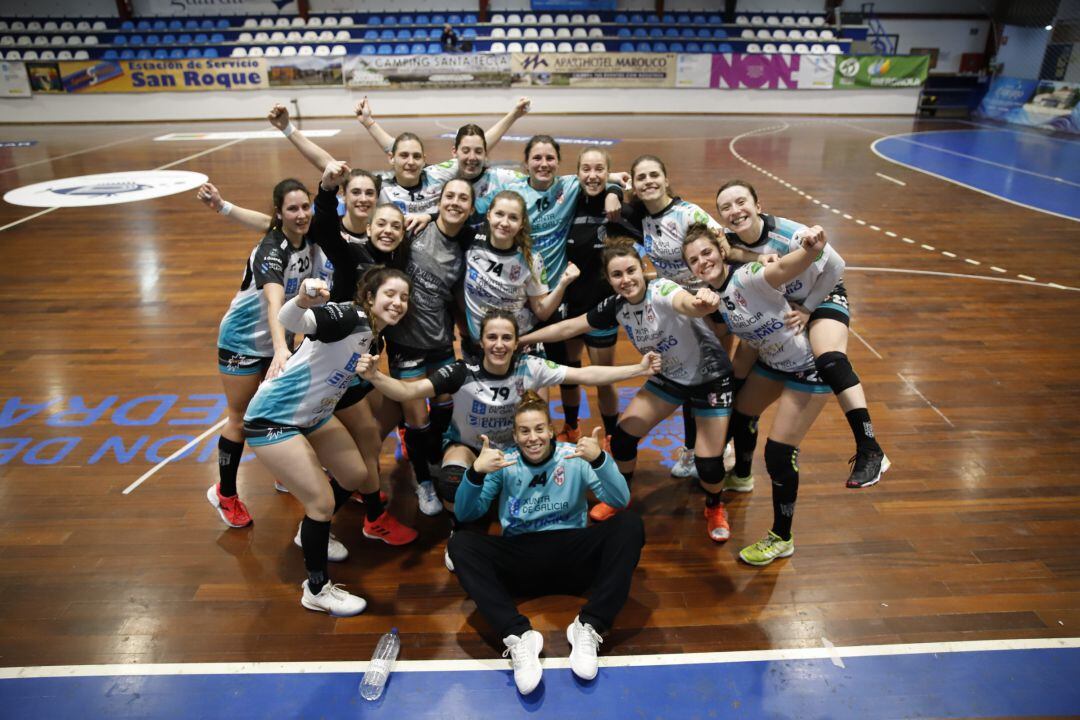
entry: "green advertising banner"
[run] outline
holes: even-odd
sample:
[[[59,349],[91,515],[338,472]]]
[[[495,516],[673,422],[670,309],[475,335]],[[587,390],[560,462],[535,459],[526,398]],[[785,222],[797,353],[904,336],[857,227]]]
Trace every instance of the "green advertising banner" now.
[[[905,56],[880,56],[862,55],[860,56],[844,56],[837,60],[833,88],[878,88],[919,87],[926,81],[929,68],[929,55]]]

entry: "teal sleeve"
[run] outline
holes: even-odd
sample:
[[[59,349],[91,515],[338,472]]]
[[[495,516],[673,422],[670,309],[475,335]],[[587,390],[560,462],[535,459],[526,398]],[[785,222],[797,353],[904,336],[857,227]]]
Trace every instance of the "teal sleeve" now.
[[[483,484],[478,486],[464,477],[456,492],[454,503],[454,512],[458,519],[463,522],[474,520],[484,515],[490,507],[492,501],[500,494],[503,482],[504,470],[499,470],[494,473],[490,473],[484,476]]]
[[[597,498],[601,501],[616,508],[623,508],[628,505],[630,498],[630,490],[622,474],[609,454],[603,453],[604,460],[599,468],[594,469],[589,465],[585,471],[589,487]]]

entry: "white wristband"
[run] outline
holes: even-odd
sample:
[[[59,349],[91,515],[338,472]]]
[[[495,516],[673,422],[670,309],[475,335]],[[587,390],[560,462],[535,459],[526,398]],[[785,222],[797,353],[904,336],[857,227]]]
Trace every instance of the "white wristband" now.
[[[284,137],[288,138],[292,134],[297,130],[294,124],[290,121],[286,127],[282,130]]]
[[[233,211],[234,205],[227,201],[223,201],[221,207],[217,212],[222,215],[227,216]]]

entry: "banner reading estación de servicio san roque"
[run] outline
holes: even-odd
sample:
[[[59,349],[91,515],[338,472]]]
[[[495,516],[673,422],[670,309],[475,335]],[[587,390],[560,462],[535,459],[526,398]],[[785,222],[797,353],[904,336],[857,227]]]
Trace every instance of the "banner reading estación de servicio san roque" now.
[[[885,56],[861,55],[859,56],[842,56],[837,60],[834,81],[834,88],[883,88],[918,87],[924,84],[928,75],[929,55],[905,56]]]
[[[194,59],[59,62],[62,85],[66,93],[109,93],[261,89],[269,87],[267,65],[263,58],[223,58],[219,59]]]

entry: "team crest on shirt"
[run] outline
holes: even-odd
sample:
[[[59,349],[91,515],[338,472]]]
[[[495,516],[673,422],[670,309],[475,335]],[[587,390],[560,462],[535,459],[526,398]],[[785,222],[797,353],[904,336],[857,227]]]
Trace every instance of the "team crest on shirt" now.
[[[656,323],[656,317],[655,312],[651,304],[646,306],[645,316],[647,323]]]
[[[509,277],[511,282],[517,282],[520,276],[520,266],[515,264],[516,265],[511,266]]]
[[[748,303],[738,290],[736,289],[733,294],[736,301],[743,309],[748,309]]]
[[[559,464],[556,468],[553,474],[553,478],[552,478],[556,485],[561,487],[565,481],[565,471],[563,465]]]

